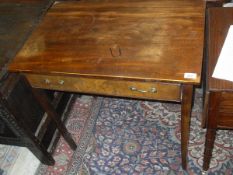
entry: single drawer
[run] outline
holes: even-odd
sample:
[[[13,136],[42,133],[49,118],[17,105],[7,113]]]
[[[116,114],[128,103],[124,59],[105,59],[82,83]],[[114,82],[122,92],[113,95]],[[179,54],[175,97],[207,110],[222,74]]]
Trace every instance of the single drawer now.
[[[157,82],[147,82],[133,81],[114,79],[103,79],[89,78],[66,76],[58,76],[30,74],[26,74],[26,76],[32,86],[36,88],[49,89],[55,90],[77,92],[81,93],[96,94],[106,95],[113,96],[126,97],[146,99],[166,100],[171,101],[180,101],[180,85],[178,84]]]
[[[221,97],[219,105],[219,112],[224,113],[228,113],[233,115],[233,92],[221,92]]]

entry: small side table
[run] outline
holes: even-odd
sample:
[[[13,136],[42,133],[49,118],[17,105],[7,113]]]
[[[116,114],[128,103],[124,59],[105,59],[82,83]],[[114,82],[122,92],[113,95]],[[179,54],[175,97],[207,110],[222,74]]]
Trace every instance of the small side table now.
[[[212,78],[213,71],[215,66],[226,36],[230,25],[233,25],[233,8],[216,7],[208,8],[207,15],[207,32],[206,63],[206,79],[205,100],[203,116],[203,126],[207,126],[207,132],[206,136],[203,166],[203,170],[208,170],[210,162],[212,156],[212,152],[217,129],[233,129],[233,82]]]

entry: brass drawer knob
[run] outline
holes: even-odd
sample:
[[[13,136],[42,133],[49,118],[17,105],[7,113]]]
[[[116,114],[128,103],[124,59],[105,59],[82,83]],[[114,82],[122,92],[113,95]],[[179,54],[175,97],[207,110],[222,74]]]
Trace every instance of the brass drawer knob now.
[[[157,89],[155,88],[151,88],[150,91],[152,93],[157,93]]]
[[[64,80],[60,80],[59,83],[61,85],[65,84],[64,83]]]
[[[48,83],[49,85],[50,81],[49,79],[45,79],[44,81],[47,85]]]
[[[153,87],[154,88],[151,88],[148,90],[137,89],[136,87],[130,87],[128,88],[132,91],[136,91],[142,93],[157,93],[157,89]]]

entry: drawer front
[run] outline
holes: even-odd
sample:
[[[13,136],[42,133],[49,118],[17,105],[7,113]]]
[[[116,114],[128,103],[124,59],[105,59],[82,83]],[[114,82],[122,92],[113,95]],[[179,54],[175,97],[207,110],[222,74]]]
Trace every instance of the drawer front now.
[[[227,128],[232,128],[233,124],[233,92],[222,92],[221,95],[220,104],[219,102],[218,119],[218,127]]]
[[[174,101],[180,101],[180,85],[171,83],[151,82],[144,82],[123,80],[111,79],[103,79],[89,78],[77,77],[57,76],[29,74],[26,74],[26,76],[32,86],[38,88],[66,91],[94,94],[107,95],[111,96],[128,97],[134,98],[149,99],[163,100]]]
[[[219,112],[224,113],[228,113],[233,114],[233,92],[222,92],[221,95],[221,99],[219,105]]]

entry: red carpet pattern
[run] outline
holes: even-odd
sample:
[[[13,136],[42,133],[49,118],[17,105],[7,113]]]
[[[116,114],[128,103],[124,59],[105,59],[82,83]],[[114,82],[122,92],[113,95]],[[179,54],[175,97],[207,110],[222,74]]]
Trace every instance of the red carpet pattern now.
[[[102,101],[102,98],[95,98],[91,96],[82,96],[81,98],[77,97],[73,97],[70,108],[67,113],[68,117],[68,121],[67,121],[66,125],[69,131],[78,145],[78,147],[75,153],[71,150],[67,143],[64,141],[63,137],[61,137],[55,150],[53,156],[56,162],[54,166],[49,166],[41,164],[37,171],[36,175],[64,175],[69,167],[76,168],[81,160],[77,157],[72,158],[72,156],[78,156],[82,157],[86,149],[89,142],[96,119],[98,115],[98,110],[100,109],[100,105]]]

